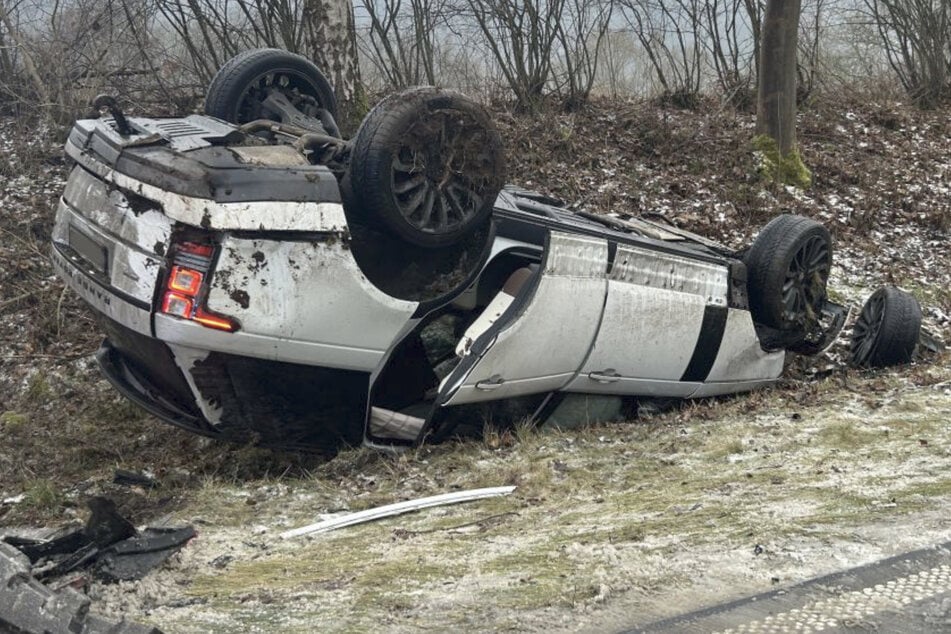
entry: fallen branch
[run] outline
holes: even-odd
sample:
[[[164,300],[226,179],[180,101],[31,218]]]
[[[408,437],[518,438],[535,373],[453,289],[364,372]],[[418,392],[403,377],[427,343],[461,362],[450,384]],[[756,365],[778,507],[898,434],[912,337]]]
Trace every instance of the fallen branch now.
[[[426,508],[460,503],[501,496],[509,495],[515,490],[515,486],[500,487],[477,489],[433,496],[419,499],[396,503],[345,515],[281,533],[280,538],[286,539],[314,533],[327,532],[340,528],[357,524],[369,522]]]
[[[12,305],[17,303],[32,296],[51,290],[51,288],[44,288],[42,289],[38,289],[24,293],[9,299],[0,302],[0,309],[2,309],[9,305]]]

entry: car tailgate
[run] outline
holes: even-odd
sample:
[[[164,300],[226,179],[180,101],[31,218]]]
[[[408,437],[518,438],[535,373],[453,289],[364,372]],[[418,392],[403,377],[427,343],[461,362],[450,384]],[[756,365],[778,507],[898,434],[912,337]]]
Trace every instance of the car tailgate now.
[[[149,314],[171,233],[171,222],[156,204],[110,185],[77,165],[71,173],[57,211],[53,234],[53,260],[59,272],[72,288],[102,313],[142,333],[150,333]]]

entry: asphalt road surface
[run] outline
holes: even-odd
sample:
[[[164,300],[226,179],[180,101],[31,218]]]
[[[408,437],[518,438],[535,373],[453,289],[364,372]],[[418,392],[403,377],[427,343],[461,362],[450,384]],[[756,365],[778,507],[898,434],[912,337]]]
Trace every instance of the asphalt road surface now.
[[[841,632],[874,632],[885,634],[951,633],[951,541],[937,546],[897,556],[857,568],[807,581],[800,584],[640,626],[626,631],[633,632],[721,633],[725,634]]]

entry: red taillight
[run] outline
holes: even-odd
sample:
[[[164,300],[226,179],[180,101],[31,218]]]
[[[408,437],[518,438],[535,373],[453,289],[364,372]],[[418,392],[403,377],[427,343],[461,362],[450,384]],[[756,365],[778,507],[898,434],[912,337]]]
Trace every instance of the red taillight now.
[[[171,271],[168,283],[168,288],[195,297],[200,289],[203,276],[201,272],[179,266],[174,266]]]
[[[166,280],[162,302],[161,312],[179,318],[194,321],[207,327],[228,332],[235,332],[239,326],[235,319],[209,311],[203,306],[208,292],[203,283],[210,268],[215,251],[215,246],[190,242],[182,242],[173,246],[170,251],[172,267]]]
[[[192,242],[183,242],[178,244],[178,251],[207,258],[210,260],[214,253],[214,245],[203,244]]]
[[[193,306],[193,301],[187,297],[174,292],[166,292],[162,305],[162,312],[168,314],[186,319],[191,318]]]
[[[235,331],[237,327],[236,323],[230,318],[207,311],[200,306],[195,312],[192,318],[195,321],[207,327],[231,332]]]

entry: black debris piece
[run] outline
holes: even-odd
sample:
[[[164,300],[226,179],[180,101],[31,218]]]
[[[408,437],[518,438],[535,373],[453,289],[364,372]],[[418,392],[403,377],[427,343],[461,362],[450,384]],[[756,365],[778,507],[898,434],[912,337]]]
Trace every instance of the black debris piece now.
[[[99,550],[95,544],[90,541],[74,552],[40,560],[33,568],[33,573],[36,578],[43,580],[60,576],[84,567],[92,562],[99,555]]]
[[[19,551],[32,565],[32,575],[39,580],[55,578],[80,569],[92,568],[97,578],[109,582],[140,579],[183,547],[195,534],[194,528],[149,528],[139,533],[130,522],[119,514],[113,501],[103,497],[93,497],[88,502],[91,514],[84,527],[71,529],[49,540],[39,540],[9,536],[4,538],[5,542]]]
[[[92,512],[84,527],[70,530],[52,539],[44,541],[11,537],[6,537],[5,541],[27,556],[33,567],[32,573],[38,579],[45,579],[59,576],[87,566],[96,559],[102,549],[136,534],[135,526],[119,514],[113,502],[107,498],[93,497],[87,503]]]
[[[234,557],[230,555],[221,555],[212,560],[210,563],[211,566],[217,569],[223,569],[227,567],[234,559]]]
[[[99,579],[108,582],[128,581],[142,579],[153,569],[160,565],[184,546],[197,533],[190,527],[183,528],[149,528],[135,536],[113,545],[100,554],[96,563],[95,574]]]
[[[124,486],[138,486],[150,489],[159,487],[159,482],[146,474],[122,469],[115,469],[114,474],[113,483]]]
[[[87,544],[88,540],[82,527],[68,529],[56,536],[46,540],[9,536],[4,537],[4,541],[18,549],[22,553],[27,556],[30,562],[35,564],[41,559],[70,554],[75,552]]]
[[[112,544],[135,535],[137,530],[130,522],[119,514],[113,501],[109,499],[100,497],[91,497],[87,503],[92,512],[84,528],[87,538],[99,548],[104,548]]]

